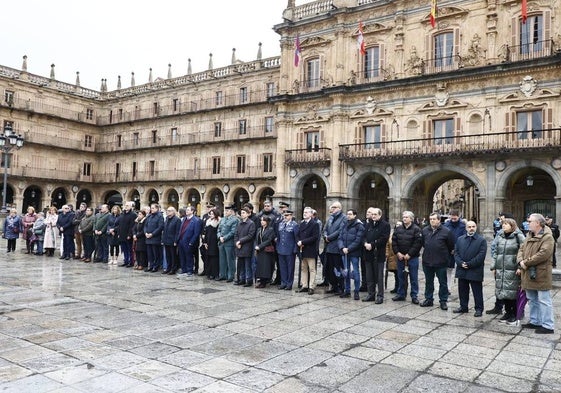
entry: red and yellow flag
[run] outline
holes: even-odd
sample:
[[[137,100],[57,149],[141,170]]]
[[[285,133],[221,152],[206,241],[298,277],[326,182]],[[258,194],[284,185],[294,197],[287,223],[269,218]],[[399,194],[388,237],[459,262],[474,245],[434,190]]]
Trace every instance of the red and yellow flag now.
[[[363,32],[363,25],[361,21],[359,21],[359,27],[357,41],[359,52],[361,55],[365,55],[366,53],[364,37]]]
[[[437,0],[431,0],[431,5],[430,18],[431,26],[434,28],[436,26],[437,8]]]
[[[522,9],[521,11],[522,23],[525,24],[527,19],[527,0],[522,0]]]

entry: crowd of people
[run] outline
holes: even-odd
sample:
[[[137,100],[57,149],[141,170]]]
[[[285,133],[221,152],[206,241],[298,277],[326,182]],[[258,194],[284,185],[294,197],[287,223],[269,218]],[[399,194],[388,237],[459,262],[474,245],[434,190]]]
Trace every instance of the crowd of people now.
[[[353,208],[343,212],[340,202],[332,202],[325,226],[311,207],[304,207],[302,220],[296,219],[287,202],[280,202],[278,211],[267,199],[261,211],[255,212],[251,203],[246,203],[238,212],[235,205],[225,205],[223,213],[212,204],[208,204],[206,213],[199,219],[193,206],[177,209],[171,206],[163,210],[155,203],[135,211],[135,202],[124,202],[123,207],[102,205],[96,211],[82,203],[76,211],[68,204],[59,209],[52,207],[44,214],[29,207],[26,214],[19,216],[13,208],[4,221],[3,237],[7,239],[7,252],[15,252],[17,239],[21,236],[26,241],[26,253],[53,257],[56,247],[60,248],[60,260],[79,259],[84,262],[116,264],[122,253],[122,266],[150,273],[158,272],[183,278],[198,274],[209,279],[247,287],[264,288],[269,285],[277,285],[279,290],[293,290],[313,296],[318,286],[327,286],[326,293],[360,300],[360,292],[368,292],[362,301],[383,304],[388,271],[394,272],[395,284],[393,302],[405,301],[409,294],[412,303],[424,307],[434,307],[435,279],[438,279],[438,306],[444,311],[448,310],[448,298],[451,294],[453,279],[457,279],[459,305],[452,313],[468,313],[470,288],[474,299],[474,317],[481,317],[484,311],[483,286],[487,242],[477,231],[477,224],[472,220],[461,220],[458,210],[452,210],[445,221],[439,212],[431,212],[427,225],[419,225],[412,211],[404,211],[392,231],[380,208],[369,207],[364,223]],[[495,306],[486,313],[502,315],[498,322],[519,326],[526,302],[530,305],[529,322],[522,325],[540,334],[554,333],[554,321],[551,294],[555,246],[560,229],[549,219],[539,214],[530,214],[522,231],[510,214],[501,214],[491,246],[491,267],[495,281]],[[421,266],[425,278],[424,299],[419,301],[419,270]],[[318,259],[321,263],[323,283],[317,283]]]

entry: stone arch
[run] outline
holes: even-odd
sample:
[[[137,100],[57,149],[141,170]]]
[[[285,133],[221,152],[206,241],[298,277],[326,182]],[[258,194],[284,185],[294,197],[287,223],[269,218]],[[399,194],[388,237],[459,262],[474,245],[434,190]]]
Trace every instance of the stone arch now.
[[[507,185],[507,183],[511,177],[521,170],[529,167],[533,167],[544,171],[551,177],[555,185],[556,191],[555,196],[558,200],[561,196],[561,174],[550,165],[541,161],[531,160],[526,160],[513,163],[506,168],[499,176],[496,183],[496,194],[497,198],[504,198]]]

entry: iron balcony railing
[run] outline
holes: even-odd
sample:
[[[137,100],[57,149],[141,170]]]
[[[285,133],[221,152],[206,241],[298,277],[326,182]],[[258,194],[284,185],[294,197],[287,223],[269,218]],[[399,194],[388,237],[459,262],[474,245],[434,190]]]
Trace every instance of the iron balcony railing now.
[[[285,164],[292,167],[321,166],[328,166],[332,158],[332,150],[329,148],[318,148],[285,150]]]
[[[548,40],[538,41],[514,46],[504,45],[501,51],[502,61],[507,62],[530,60],[554,55],[554,41],[550,39]]]
[[[339,160],[344,161],[373,160],[385,161],[409,159],[427,159],[443,157],[468,156],[495,154],[530,151],[549,149],[561,149],[561,128],[539,130],[495,133],[463,135],[446,137],[375,142],[369,143],[343,144],[339,145]]]

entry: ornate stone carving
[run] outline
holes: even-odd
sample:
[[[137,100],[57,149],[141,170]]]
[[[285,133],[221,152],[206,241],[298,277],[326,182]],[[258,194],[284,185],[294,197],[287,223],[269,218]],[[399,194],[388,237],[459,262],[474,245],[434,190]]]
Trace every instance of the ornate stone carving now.
[[[485,52],[481,45],[481,39],[477,33],[473,37],[469,46],[467,55],[464,55],[462,59],[462,65],[466,66],[473,66],[480,65],[485,56]]]
[[[535,91],[537,87],[537,81],[530,76],[525,76],[521,82],[520,83],[520,91],[528,98],[532,96],[532,95]]]
[[[423,66],[423,60],[418,56],[416,47],[412,45],[411,53],[410,57],[407,62],[407,69],[411,75],[418,75],[422,74]]]
[[[371,96],[369,96],[366,101],[365,108],[368,114],[371,115],[374,111],[376,109],[377,103]]]

